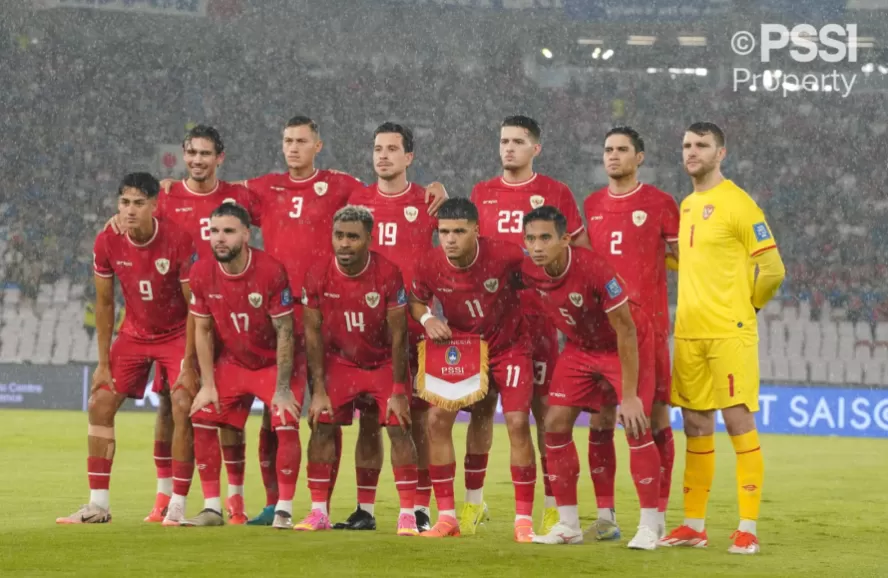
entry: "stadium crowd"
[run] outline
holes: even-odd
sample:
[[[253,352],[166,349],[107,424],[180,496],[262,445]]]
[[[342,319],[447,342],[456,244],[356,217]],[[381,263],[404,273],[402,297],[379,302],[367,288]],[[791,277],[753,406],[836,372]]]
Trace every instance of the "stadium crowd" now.
[[[155,144],[178,142],[189,123],[200,122],[220,127],[229,149],[223,177],[233,181],[280,168],[279,133],[282,120],[298,112],[320,120],[325,146],[319,165],[344,170],[370,181],[372,174],[367,146],[373,126],[391,118],[414,126],[419,145],[411,177],[418,182],[443,181],[452,195],[468,195],[472,184],[497,172],[496,125],[504,115],[515,112],[531,113],[543,123],[545,148],[538,168],[568,183],[579,199],[602,183],[592,180],[605,130],[619,123],[639,128],[648,143],[647,165],[657,168],[657,185],[681,198],[689,188],[680,166],[680,131],[694,120],[707,119],[721,124],[729,136],[726,173],[758,198],[782,244],[789,275],[780,296],[786,300],[803,299],[845,307],[850,320],[888,320],[888,218],[888,204],[880,193],[877,166],[861,144],[879,142],[886,136],[885,100],[876,94],[856,94],[846,100],[825,94],[802,100],[716,88],[711,80],[644,73],[602,74],[564,88],[542,88],[512,62],[471,69],[442,60],[420,65],[375,61],[336,62],[324,67],[298,61],[286,47],[258,45],[243,50],[221,44],[212,60],[177,58],[175,44],[160,44],[148,59],[138,45],[122,41],[94,56],[70,49],[64,38],[32,40],[20,35],[2,49],[0,105],[6,112],[0,149],[0,234],[5,241],[1,262],[6,282],[21,285],[26,296],[35,294],[37,285],[64,275],[86,280],[89,276],[90,244],[99,225],[113,210],[112,188],[121,174],[153,160]]]

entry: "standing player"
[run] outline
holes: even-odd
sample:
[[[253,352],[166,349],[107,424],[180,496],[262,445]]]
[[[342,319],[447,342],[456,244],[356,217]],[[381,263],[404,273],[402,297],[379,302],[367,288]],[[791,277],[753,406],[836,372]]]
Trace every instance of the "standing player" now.
[[[415,270],[410,313],[424,328],[429,339],[438,341],[452,338],[451,327],[460,332],[480,336],[489,344],[489,382],[502,398],[502,405],[511,445],[511,471],[516,503],[514,535],[517,542],[530,542],[533,533],[532,519],[536,474],[536,465],[529,425],[529,412],[533,388],[529,342],[519,304],[517,284],[524,252],[512,243],[478,236],[478,209],[468,199],[454,198],[445,202],[439,212],[438,234],[441,246],[430,251],[419,261]],[[436,538],[460,535],[463,529],[456,519],[453,491],[456,464],[451,432],[458,412],[434,406],[429,409],[427,430],[430,450],[430,475],[439,510],[438,522],[422,536]],[[496,406],[482,402],[472,409],[472,420],[481,419],[490,426]],[[441,302],[446,322],[434,316],[428,308],[434,296]],[[472,520],[466,533],[474,533],[476,520]]]
[[[623,282],[608,263],[594,251],[570,247],[571,238],[565,217],[554,207],[546,206],[535,210],[524,217],[526,246],[531,258],[524,263],[524,282],[536,292],[549,319],[566,335],[568,342],[558,361],[554,374],[546,423],[546,442],[560,519],[548,534],[535,536],[533,542],[544,544],[575,544],[584,541],[578,515],[577,484],[580,468],[572,431],[577,417],[583,409],[620,407],[621,420],[626,429],[630,455],[630,468],[640,503],[641,519],[636,536],[629,543],[629,548],[651,550],[657,546],[657,504],[659,496],[659,455],[647,426],[654,395],[653,350],[653,333],[646,315],[630,299]]]
[[[99,363],[94,373],[89,406],[88,444],[89,448],[88,469],[90,499],[88,504],[70,516],[58,519],[57,523],[110,523],[109,488],[112,463],[116,447],[114,426],[116,413],[127,397],[141,398],[144,394],[152,364],[156,362],[159,368],[155,384],[170,380],[193,388],[193,358],[183,358],[189,293],[189,271],[195,252],[194,245],[187,233],[167,222],[154,218],[159,187],[157,180],[148,173],[131,173],[124,177],[118,191],[119,216],[127,225],[127,235],[120,236],[107,229],[97,235],[94,248],[94,265],[96,292],[96,324]],[[185,420],[176,419],[173,434],[172,454],[178,463],[193,465],[192,447],[187,432],[190,427],[186,416]],[[114,321],[114,276],[120,281],[127,314],[118,336],[112,344]],[[184,510],[187,487],[169,508]]]
[[[189,233],[195,244],[200,259],[213,260],[213,255],[210,243],[210,215],[222,203],[236,203],[247,208],[255,221],[259,221],[256,204],[246,187],[221,181],[216,174],[225,161],[225,146],[220,134],[215,128],[198,124],[188,132],[183,142],[183,153],[188,175],[186,179],[172,183],[158,196],[156,216],[175,224]],[[242,524],[247,521],[243,500],[245,449],[243,438],[234,430],[222,430],[222,443],[229,483],[227,508],[231,523]],[[196,389],[189,389],[182,383],[174,383],[171,388],[173,420],[191,422],[187,420]],[[177,465],[174,458],[173,469],[177,471],[172,477],[173,495],[180,495],[179,489],[184,490],[190,487],[193,471],[193,461]],[[154,509],[147,521],[159,521],[170,498],[159,491]],[[193,357],[193,319],[188,325],[185,357]],[[116,232],[125,232],[127,225],[118,218],[111,218],[110,224]],[[163,414],[166,409],[163,404],[159,407],[158,427],[164,422]],[[160,466],[163,457],[155,443],[155,458]],[[192,372],[182,372],[190,378],[189,383],[196,383],[197,376]],[[166,439],[161,427],[157,429],[156,439]],[[176,523],[181,520],[167,516],[169,523]],[[187,433],[190,446],[192,434],[189,424]],[[158,479],[165,475],[158,466]]]
[[[672,196],[650,185],[640,183],[637,177],[638,169],[644,161],[644,142],[637,131],[629,127],[615,127],[605,135],[603,160],[610,184],[586,197],[584,208],[592,248],[609,262],[626,282],[631,301],[643,309],[652,323],[654,338],[656,388],[651,419],[653,438],[659,451],[661,467],[658,534],[661,538],[665,533],[665,512],[670,494],[674,449],[669,410],[671,384],[668,337],[669,329],[666,265],[667,248],[676,259],[679,219],[678,207]],[[592,414],[588,458],[598,506],[598,518],[589,531],[598,540],[620,539],[620,531],[616,522],[614,496],[616,461],[614,442],[615,408],[609,408],[609,412]]]
[[[374,167],[378,177],[376,183],[353,194],[349,204],[368,207],[375,219],[375,234],[371,235],[373,251],[392,261],[400,269],[406,287],[412,285],[415,266],[419,259],[433,247],[433,235],[438,222],[423,209],[426,193],[422,187],[407,180],[406,172],[414,157],[414,137],[409,128],[399,124],[388,122],[379,126],[374,133]],[[355,456],[358,493],[358,507],[345,522],[335,524],[333,529],[375,529],[374,502],[383,454],[381,446],[380,419],[375,410],[375,403],[362,408],[361,426]],[[429,509],[431,493],[431,484],[428,471],[428,445],[425,433],[427,402],[414,396],[411,400],[412,435],[417,450],[419,484],[417,490],[415,509],[416,523],[421,532],[430,529]],[[416,347],[424,332],[421,326],[410,317],[408,324],[410,375],[416,375]]]
[[[355,178],[339,171],[315,168],[315,158],[323,148],[319,126],[307,116],[293,116],[283,129],[282,150],[288,169],[286,173],[271,173],[244,182],[254,195],[262,218],[262,228],[265,250],[285,266],[292,286],[299,287],[309,266],[322,256],[331,256],[329,238],[335,212],[345,206],[351,197],[366,187]],[[259,459],[267,496],[267,506],[250,524],[271,525],[277,500],[275,481],[275,438],[270,428],[269,414],[266,407],[259,442]],[[362,485],[369,487],[375,470],[377,481],[382,462],[381,443],[376,418],[370,420],[371,429],[377,433],[376,437],[361,436],[357,458],[366,469]],[[446,198],[446,192],[439,183],[431,183],[420,205],[432,215]],[[301,303],[295,303],[296,344],[302,344]],[[341,457],[341,431],[336,432],[336,455]],[[338,457],[332,476],[331,493],[338,474]],[[375,494],[376,481],[371,484]]]
[[[533,171],[533,161],[542,151],[540,126],[534,119],[524,116],[512,116],[504,119],[501,129],[499,151],[503,169],[503,175],[476,185],[471,194],[479,212],[480,235],[509,241],[524,249],[522,219],[529,211],[544,205],[556,206],[566,215],[574,245],[588,247],[589,243],[573,194],[565,184]],[[532,341],[534,388],[532,409],[537,429],[537,438],[543,473],[545,500],[541,533],[546,533],[559,520],[548,478],[544,436],[545,411],[548,392],[558,353],[558,331],[541,315],[537,299],[531,291],[524,291],[521,298],[521,307],[525,314],[529,333],[535,337]],[[466,500],[460,520],[462,527],[476,528],[483,512],[482,491],[492,430],[487,423],[479,430],[470,430],[467,440],[466,473]]]
[[[410,407],[408,381],[406,295],[401,275],[394,263],[369,249],[374,222],[372,214],[364,207],[348,206],[335,213],[333,229],[335,258],[319,261],[307,272],[303,288],[304,320],[308,362],[312,379],[312,397],[310,415],[312,433],[309,444],[308,483],[312,496],[311,513],[293,529],[307,531],[331,529],[327,507],[330,480],[335,457],[334,426],[351,424],[356,399],[360,396],[370,396],[377,407],[376,417],[387,429],[392,447],[392,465],[401,508],[396,534],[403,536],[418,536],[413,507],[417,482],[416,451],[410,433]]]
[[[756,523],[759,512],[764,467],[754,416],[759,408],[759,369],[756,314],[776,294],[786,272],[763,212],[747,193],[722,175],[720,166],[726,154],[724,132],[714,123],[701,122],[692,124],[684,134],[683,160],[695,191],[681,202],[679,281],[676,320],[672,404],[682,407],[687,446],[684,480],[685,522],[659,542],[664,546],[706,547],[705,514],[715,466],[715,411],[720,409],[738,459],[736,468],[740,521],[738,530],[733,533],[730,553],[751,554],[759,552]]]
[[[222,458],[217,439],[218,427],[242,432],[255,396],[273,409],[272,422],[277,439],[277,481],[280,495],[273,524],[277,528],[291,528],[292,505],[301,459],[301,447],[298,429],[305,374],[294,364],[293,300],[286,273],[282,265],[262,251],[249,248],[250,222],[248,211],[236,204],[225,203],[211,214],[210,239],[215,259],[198,261],[193,270],[191,312],[195,319],[195,336],[202,386],[192,405],[191,414],[194,427],[195,451],[204,497],[204,508],[196,517],[182,522],[185,526],[217,526],[223,524],[219,481]],[[221,344],[221,351],[215,351],[216,340]]]

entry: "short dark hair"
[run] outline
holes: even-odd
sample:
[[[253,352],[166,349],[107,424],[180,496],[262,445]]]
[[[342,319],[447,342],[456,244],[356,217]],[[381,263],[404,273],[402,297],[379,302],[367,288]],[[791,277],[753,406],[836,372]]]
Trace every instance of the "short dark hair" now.
[[[567,232],[567,219],[559,209],[553,206],[546,205],[533,210],[525,215],[523,219],[523,227],[526,228],[529,223],[539,221],[554,223],[557,234],[559,238],[564,236]]]
[[[705,121],[700,121],[692,124],[687,128],[687,132],[691,132],[699,136],[703,136],[707,134],[711,134],[713,135],[717,145],[721,147],[725,146],[726,139],[723,131],[719,126],[714,123]]]
[[[356,205],[347,205],[337,211],[334,215],[333,222],[341,222],[345,223],[352,222],[359,222],[363,224],[367,233],[372,233],[374,220],[371,212],[367,207]]]
[[[645,148],[644,141],[638,132],[633,128],[629,126],[617,126],[608,131],[605,136],[605,142],[609,136],[617,134],[627,136],[631,141],[636,153],[644,152]]]
[[[183,148],[185,148],[190,141],[197,138],[201,138],[213,141],[215,152],[218,155],[224,153],[224,143],[218,130],[212,126],[198,124],[191,128],[187,133],[183,141]]]
[[[459,197],[454,197],[446,200],[439,209],[437,216],[438,220],[460,220],[464,219],[470,222],[477,223],[479,217],[476,205],[470,199]]]
[[[531,117],[519,115],[505,117],[500,127],[517,127],[526,129],[535,141],[539,142],[541,138],[541,128],[538,122]]]
[[[319,125],[309,117],[301,115],[297,115],[292,117],[288,120],[285,128],[304,126],[308,126],[315,135],[319,138],[320,136]]]
[[[374,132],[374,139],[378,134],[394,133],[402,135],[402,142],[405,153],[413,153],[415,144],[413,132],[409,127],[395,122],[385,122],[378,126]]]
[[[145,172],[133,172],[124,176],[118,188],[118,196],[122,195],[125,188],[134,188],[140,191],[149,199],[158,197],[160,185],[157,179],[149,173]]]
[[[232,216],[238,219],[245,227],[249,229],[251,225],[251,218],[249,212],[242,206],[233,202],[227,202],[222,204],[213,211],[210,218],[229,216]]]

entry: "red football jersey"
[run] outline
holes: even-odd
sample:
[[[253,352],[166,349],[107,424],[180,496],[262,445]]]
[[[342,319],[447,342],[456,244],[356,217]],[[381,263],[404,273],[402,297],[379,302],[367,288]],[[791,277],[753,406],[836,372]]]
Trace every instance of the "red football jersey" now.
[[[187,186],[186,181],[182,180],[172,184],[168,193],[162,190],[158,198],[156,215],[172,222],[189,233],[194,241],[199,259],[215,261],[209,241],[210,235],[210,216],[217,207],[226,202],[234,202],[244,207],[250,213],[252,224],[259,226],[261,222],[261,215],[254,196],[243,186],[218,180],[216,186],[210,193],[199,193],[192,190]]]
[[[271,319],[293,314],[293,299],[285,269],[279,262],[264,252],[253,248],[246,248],[249,252],[246,269],[237,275],[229,275],[215,259],[198,260],[192,269],[190,285],[192,293],[190,312],[196,316],[213,318],[216,334],[222,344],[222,351],[218,354],[248,369],[259,369],[276,364],[276,333]]]
[[[523,281],[526,286],[535,291],[546,314],[568,339],[585,349],[595,351],[617,351],[616,334],[609,322],[607,313],[627,302],[629,298],[625,285],[608,262],[595,252],[583,248],[569,247],[567,269],[557,278],[550,277],[543,268],[536,265],[528,257],[523,264]]]
[[[147,243],[140,245],[133,242],[128,235],[118,235],[109,228],[98,234],[94,246],[94,271],[97,276],[109,278],[116,276],[120,283],[126,308],[125,319],[120,331],[136,339],[153,342],[178,336],[184,331],[187,318],[188,307],[182,292],[181,284],[189,281],[189,271],[196,256],[194,244],[187,232],[164,220],[154,219],[154,235]]]
[[[547,176],[535,173],[530,179],[522,183],[509,183],[498,177],[476,184],[471,194],[471,200],[477,206],[479,213],[479,227],[481,235],[512,242],[522,248],[526,247],[524,241],[523,216],[534,209],[546,205],[555,206],[565,215],[571,236],[575,236],[582,232],[584,228],[574,196],[567,185]]]
[[[429,215],[425,201],[425,188],[411,182],[402,193],[391,195],[379,192],[378,186],[374,184],[354,193],[349,200],[349,204],[365,206],[372,212],[374,219],[373,245],[372,249],[394,263],[400,270],[406,287],[412,285],[415,266],[419,258],[433,248],[433,235],[437,228],[437,219]]]
[[[284,265],[294,287],[301,287],[306,272],[318,259],[332,254],[332,220],[336,211],[348,204],[348,197],[365,186],[351,175],[332,170],[316,170],[311,177],[300,180],[292,179],[288,173],[272,173],[247,181],[247,185],[257,198],[262,219],[262,230],[265,250]]]
[[[667,276],[665,261],[667,243],[678,241],[679,207],[672,196],[648,184],[640,184],[632,192],[618,196],[612,195],[606,187],[593,193],[584,202],[584,212],[587,220],[589,236],[593,249],[605,258],[617,270],[628,286],[626,287],[633,302],[641,306],[650,319],[655,330],[660,333],[668,333],[669,327]]]
[[[323,317],[322,328],[326,352],[361,368],[375,368],[390,362],[392,357],[391,338],[387,323],[388,310],[407,306],[407,298],[401,275],[396,265],[381,255],[371,251],[367,266],[356,276],[348,276],[339,267],[335,257],[330,257],[316,263],[307,271],[302,291],[302,306],[320,311]]]
[[[428,252],[417,264],[412,290],[415,298],[429,304],[434,296],[440,301],[445,316],[450,326],[461,332],[481,335],[488,343],[491,356],[515,346],[527,346],[519,300],[520,274],[524,256],[523,251],[511,242],[479,237],[476,258],[467,268],[457,268],[447,258],[443,249],[439,247]]]

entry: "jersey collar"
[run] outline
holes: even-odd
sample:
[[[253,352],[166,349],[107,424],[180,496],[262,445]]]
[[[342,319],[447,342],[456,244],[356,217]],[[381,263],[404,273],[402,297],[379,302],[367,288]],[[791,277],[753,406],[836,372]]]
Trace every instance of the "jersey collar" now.
[[[237,274],[231,274],[226,271],[222,265],[222,263],[217,263],[220,269],[225,277],[231,279],[237,279],[243,277],[250,269],[252,261],[252,255],[253,253],[251,248],[247,246],[248,255],[247,256],[247,263],[243,271]]]
[[[149,246],[156,238],[158,234],[159,229],[159,225],[158,221],[156,217],[152,218],[154,227],[154,232],[149,240],[142,244],[137,243],[130,237],[128,233],[126,234],[126,238],[129,243],[133,246],[137,248],[144,248]]]
[[[355,278],[359,277],[365,273],[369,269],[372,258],[372,252],[369,252],[367,262],[364,267],[361,271],[354,275],[349,275],[341,269],[335,256],[333,257],[334,265],[338,273],[343,276],[349,278]]]

